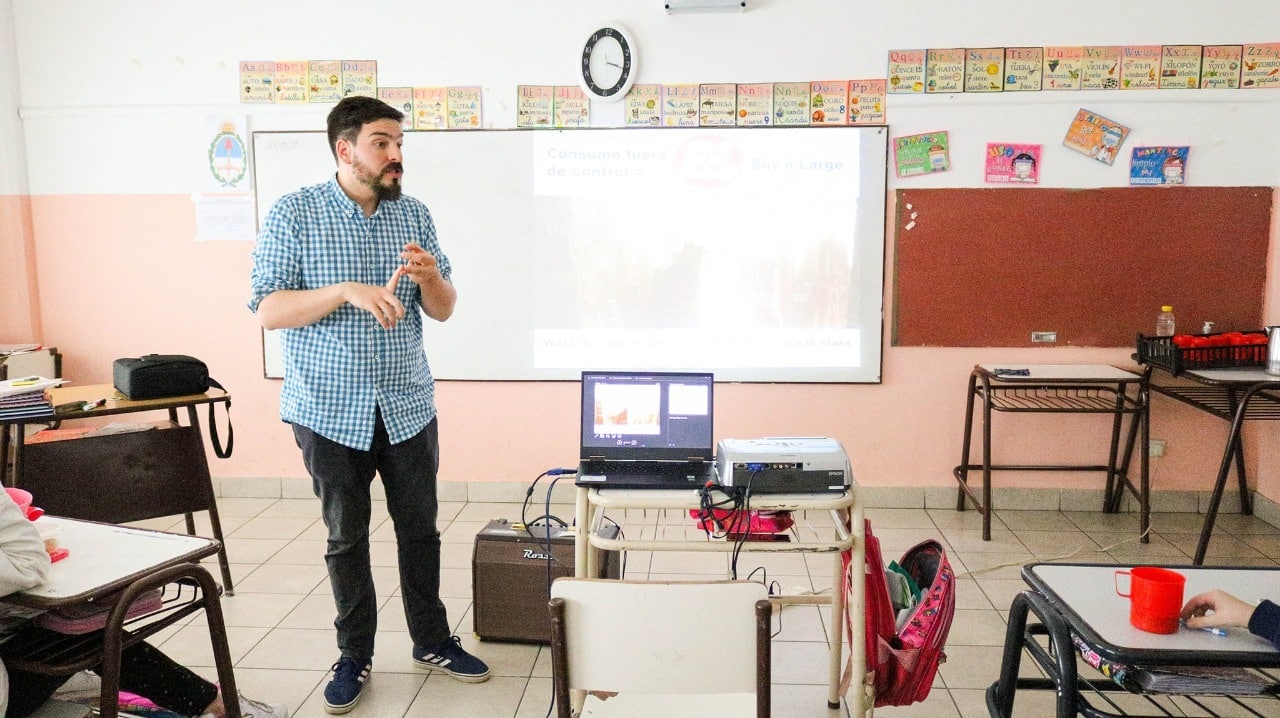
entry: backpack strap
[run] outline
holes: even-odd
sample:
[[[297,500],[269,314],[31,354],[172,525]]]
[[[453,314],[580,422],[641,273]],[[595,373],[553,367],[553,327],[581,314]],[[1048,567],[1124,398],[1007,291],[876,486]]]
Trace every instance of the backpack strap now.
[[[234,431],[229,414],[231,402],[229,396],[226,400],[227,416],[227,439],[225,449],[220,440],[217,424],[215,420],[215,401],[209,404],[208,419],[211,442],[216,456],[225,459],[231,456],[234,444]],[[214,379],[210,378],[209,383],[211,387],[226,391],[224,387]]]

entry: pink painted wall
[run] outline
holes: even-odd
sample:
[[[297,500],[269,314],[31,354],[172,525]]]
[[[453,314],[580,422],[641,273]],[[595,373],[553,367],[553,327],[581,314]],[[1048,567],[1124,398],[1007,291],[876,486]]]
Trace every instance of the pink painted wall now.
[[[77,383],[109,383],[112,359],[144,353],[185,353],[201,357],[232,394],[237,446],[232,459],[211,461],[214,474],[225,477],[306,477],[289,429],[278,420],[279,381],[263,379],[258,323],[245,307],[251,247],[247,242],[194,243],[194,207],[186,195],[66,195],[30,197],[37,279],[34,305],[42,318],[39,337],[64,353],[64,375]],[[951,469],[958,461],[968,372],[977,362],[1128,363],[1129,349],[961,349],[885,347],[883,383],[876,385],[718,385],[716,436],[827,435],[841,439],[851,457],[856,477],[863,486],[951,486]],[[439,388],[444,481],[528,481],[547,468],[575,465],[578,388],[575,382],[441,382]],[[1170,401],[1156,400],[1152,435],[1169,441],[1168,457],[1154,462],[1155,488],[1165,490],[1205,488],[1216,466],[1226,425]],[[1023,417],[1001,421],[998,462],[1103,462],[1108,422],[1081,416]],[[999,486],[1099,487],[1102,481],[1096,475],[1038,474],[1002,475]],[[1258,483],[1280,496],[1280,462],[1258,460],[1254,451],[1251,466],[1265,469]],[[1266,433],[1253,445],[1273,446],[1275,433]],[[892,266],[892,237],[885,246]],[[13,252],[4,239],[0,252]]]
[[[24,195],[0,195],[0,237],[4,238],[0,243],[0,343],[26,343],[38,339],[39,316],[37,304],[31,301],[34,291],[35,276],[32,233],[29,198]]]

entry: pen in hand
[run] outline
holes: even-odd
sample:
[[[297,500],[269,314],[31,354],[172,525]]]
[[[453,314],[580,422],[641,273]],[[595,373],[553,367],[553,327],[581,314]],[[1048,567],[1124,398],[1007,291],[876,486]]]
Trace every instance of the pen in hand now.
[[[1203,627],[1198,630],[1220,637],[1225,637],[1229,634],[1225,629],[1218,627]]]

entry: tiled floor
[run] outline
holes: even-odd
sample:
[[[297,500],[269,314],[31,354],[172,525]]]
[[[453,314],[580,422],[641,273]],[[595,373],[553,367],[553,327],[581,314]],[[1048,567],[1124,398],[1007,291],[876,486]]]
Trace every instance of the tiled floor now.
[[[992,541],[982,542],[978,513],[947,510],[868,509],[887,561],[927,536],[942,539],[959,578],[956,616],[947,645],[947,657],[927,701],[907,707],[879,709],[881,716],[941,718],[987,716],[983,691],[997,676],[1007,610],[1014,595],[1024,587],[1018,573],[1022,563],[1060,559],[1079,562],[1189,564],[1202,519],[1198,514],[1155,514],[1151,543],[1138,543],[1136,515],[1002,510],[993,523]],[[314,500],[222,498],[219,503],[237,590],[223,604],[238,684],[247,695],[288,703],[299,717],[324,716],[321,693],[335,657],[332,598],[323,563],[325,532]],[[442,596],[464,645],[489,663],[494,677],[484,684],[466,684],[414,669],[399,595],[392,528],[383,504],[376,502],[372,536],[375,580],[383,603],[371,686],[352,717],[430,716],[434,718],[541,717],[548,713],[551,695],[549,654],[547,647],[476,640],[472,633],[471,560],[475,534],[492,518],[518,518],[517,504],[448,503],[440,507],[443,542]],[[826,710],[826,608],[792,605],[783,611],[781,632],[774,642],[774,715],[780,718],[848,716],[847,710]],[[1280,531],[1260,519],[1229,514],[1220,518],[1207,564],[1276,565],[1280,555]],[[825,556],[743,554],[739,576],[761,564],[785,592],[830,591],[830,560]],[[724,577],[722,561],[705,554],[631,554],[627,561],[628,578]],[[195,620],[158,637],[165,651],[208,677],[214,675],[206,630]],[[1018,695],[1018,716],[1052,715],[1051,695]],[[181,519],[143,522],[145,526],[182,531]],[[673,515],[659,520],[682,527],[689,519]],[[639,516],[620,517],[623,528],[639,523]],[[571,517],[572,507],[553,507],[553,514]]]

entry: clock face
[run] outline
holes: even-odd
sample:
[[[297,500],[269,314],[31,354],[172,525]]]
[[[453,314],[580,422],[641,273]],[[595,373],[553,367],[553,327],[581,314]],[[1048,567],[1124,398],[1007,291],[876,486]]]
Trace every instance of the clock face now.
[[[636,74],[636,59],[634,46],[628,34],[621,27],[602,27],[590,35],[584,44],[581,56],[581,77],[583,90],[594,99],[613,101],[621,99],[630,87]]]

